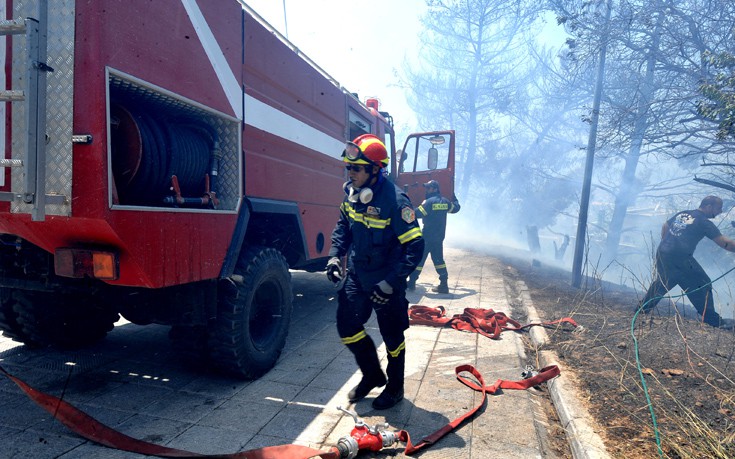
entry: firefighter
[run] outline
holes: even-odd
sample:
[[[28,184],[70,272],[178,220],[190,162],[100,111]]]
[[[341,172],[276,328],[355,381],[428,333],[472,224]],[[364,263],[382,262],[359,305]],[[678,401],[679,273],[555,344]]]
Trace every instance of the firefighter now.
[[[661,230],[661,241],[655,254],[655,269],[652,283],[637,308],[644,313],[650,313],[668,291],[678,285],[683,291],[697,311],[700,319],[713,327],[732,328],[734,323],[728,319],[723,319],[715,309],[712,299],[711,279],[693,255],[698,243],[706,236],[727,251],[735,252],[735,241],[723,235],[714,223],[709,221],[722,213],[723,203],[722,199],[716,196],[706,196],[697,209],[678,212],[664,223]]]
[[[381,394],[372,401],[374,409],[387,409],[401,401],[404,395],[405,341],[404,332],[408,327],[408,302],[405,295],[407,276],[415,269],[423,253],[425,243],[409,198],[382,173],[389,161],[385,145],[374,135],[364,134],[347,143],[342,155],[350,178],[344,185],[345,196],[340,208],[340,215],[332,235],[326,274],[333,283],[345,280],[338,293],[337,330],[341,340],[353,354],[363,378],[348,394],[349,402],[355,402],[364,398],[375,388],[386,386]],[[379,327],[387,352],[387,376],[383,373],[374,342],[363,327],[375,310]],[[341,258],[347,254],[347,271],[342,271]]]
[[[416,216],[424,221],[422,231],[425,242],[425,249],[421,261],[414,272],[410,275],[407,286],[408,290],[414,290],[417,280],[420,275],[428,255],[430,254],[435,268],[439,276],[440,284],[431,290],[435,293],[449,293],[448,284],[448,273],[443,254],[443,241],[445,237],[447,214],[459,212],[460,205],[455,195],[451,201],[441,195],[438,181],[432,180],[422,185],[425,189],[425,199],[416,210]]]

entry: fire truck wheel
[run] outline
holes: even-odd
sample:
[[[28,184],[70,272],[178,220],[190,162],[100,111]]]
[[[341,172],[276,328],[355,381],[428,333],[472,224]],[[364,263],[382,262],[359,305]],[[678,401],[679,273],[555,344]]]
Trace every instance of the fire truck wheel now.
[[[29,341],[27,336],[23,333],[21,325],[17,321],[18,314],[14,311],[13,307],[15,300],[11,289],[3,288],[0,291],[0,329],[5,337],[7,337],[19,342],[25,342]]]
[[[116,312],[101,306],[103,302],[86,294],[56,293],[16,290],[13,294],[17,301],[14,309],[17,314],[17,321],[26,337],[25,344],[34,344],[38,346],[53,346],[61,348],[76,348],[88,345],[98,341],[105,337],[107,333],[112,330],[119,316]]]
[[[210,335],[210,352],[215,365],[227,373],[250,379],[258,378],[274,366],[283,349],[288,332],[292,308],[293,297],[291,287],[291,277],[286,260],[281,253],[274,249],[261,247],[251,247],[242,252],[235,268],[233,276],[222,281],[219,289],[218,312],[215,326]]]

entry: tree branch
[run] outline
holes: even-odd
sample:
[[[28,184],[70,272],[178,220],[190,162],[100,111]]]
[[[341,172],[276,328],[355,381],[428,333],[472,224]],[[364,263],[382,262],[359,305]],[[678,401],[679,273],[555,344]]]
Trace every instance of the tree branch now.
[[[725,189],[729,191],[735,192],[735,186],[723,183],[696,177],[695,175],[694,180],[694,181],[705,184],[720,188]]]

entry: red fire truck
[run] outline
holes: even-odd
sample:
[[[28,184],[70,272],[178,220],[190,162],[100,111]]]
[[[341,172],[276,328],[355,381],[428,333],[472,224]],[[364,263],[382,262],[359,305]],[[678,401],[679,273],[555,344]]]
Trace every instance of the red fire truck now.
[[[383,138],[391,151],[393,180],[404,185],[415,202],[422,200],[422,183],[435,178],[448,190],[453,190],[454,133],[450,131],[411,134],[396,158],[392,119],[371,99],[364,105],[294,47],[245,4],[236,0],[52,0],[6,0],[0,5],[3,62],[0,114],[4,119],[0,159],[0,327],[4,334],[29,346],[81,346],[103,338],[121,315],[133,324],[170,324],[172,341],[229,373],[248,378],[257,377],[273,367],[284,345],[292,309],[291,270],[323,270],[345,178],[341,155],[345,141],[369,132]]]

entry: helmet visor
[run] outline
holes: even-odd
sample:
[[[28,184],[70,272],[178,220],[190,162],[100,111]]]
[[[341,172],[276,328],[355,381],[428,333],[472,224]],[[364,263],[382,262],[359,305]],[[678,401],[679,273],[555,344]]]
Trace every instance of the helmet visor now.
[[[362,152],[357,144],[353,143],[355,142],[347,141],[345,147],[344,154],[348,160],[353,161],[357,160],[362,156]]]
[[[375,165],[375,162],[373,161],[365,155],[358,145],[353,142],[348,141],[342,154],[343,158],[344,156],[348,162],[354,162]]]

